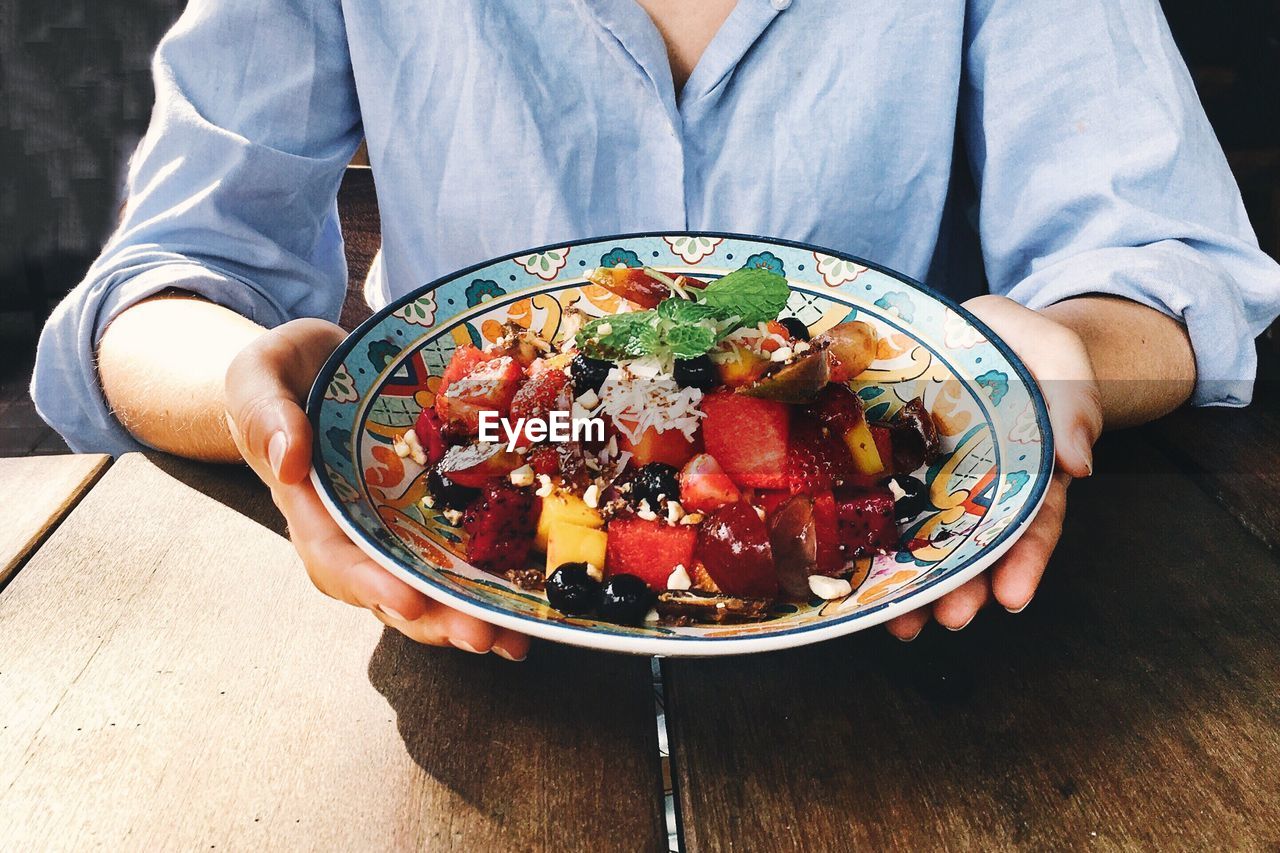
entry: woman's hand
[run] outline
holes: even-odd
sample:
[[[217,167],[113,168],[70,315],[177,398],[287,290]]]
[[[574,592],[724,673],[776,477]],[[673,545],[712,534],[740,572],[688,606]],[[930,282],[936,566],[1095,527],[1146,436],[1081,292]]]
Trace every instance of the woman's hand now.
[[[291,539],[316,587],[333,598],[370,610],[378,619],[416,641],[438,646],[449,645],[473,653],[494,652],[509,660],[521,660],[528,654],[529,638],[516,632],[500,629],[435,602],[384,570],[350,541],[326,511],[310,481],[312,433],[302,403],[324,361],[345,337],[342,328],[322,320],[304,319],[285,324],[256,338],[235,357],[226,373],[225,396],[228,425],[241,455],[271,490],[275,502],[287,520]]]
[[[965,306],[1010,345],[1037,379],[1047,401],[1058,463],[1042,507],[1026,532],[990,570],[981,574],[926,607],[895,618],[886,625],[897,639],[914,640],[931,618],[952,631],[966,627],[982,607],[994,599],[1012,613],[1021,612],[1032,599],[1061,533],[1070,480],[1092,474],[1092,449],[1103,428],[1103,403],[1090,354],[1083,337],[1070,327],[1001,296],[983,296],[968,301]]]

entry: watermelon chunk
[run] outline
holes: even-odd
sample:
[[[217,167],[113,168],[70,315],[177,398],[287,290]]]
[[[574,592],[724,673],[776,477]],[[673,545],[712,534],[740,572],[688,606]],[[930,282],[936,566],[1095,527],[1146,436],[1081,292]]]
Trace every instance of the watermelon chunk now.
[[[790,427],[789,406],[781,402],[738,395],[730,392],[717,392],[703,397],[702,408],[705,415],[702,431],[706,452],[712,455],[739,487],[785,489],[788,483],[786,465]]]
[[[656,591],[666,591],[668,578],[678,565],[691,570],[697,537],[696,528],[687,525],[673,526],[660,521],[650,521],[633,517],[615,519],[609,524],[605,570],[607,575],[630,574],[640,578]]]
[[[828,491],[814,496],[813,510],[817,547],[816,560],[818,573],[826,575],[837,575],[844,569],[847,559],[841,545],[837,509],[833,494]]]

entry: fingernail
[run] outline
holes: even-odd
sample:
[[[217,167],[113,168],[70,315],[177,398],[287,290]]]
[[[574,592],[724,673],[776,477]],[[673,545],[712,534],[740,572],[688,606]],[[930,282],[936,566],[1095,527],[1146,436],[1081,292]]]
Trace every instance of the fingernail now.
[[[393,609],[384,605],[378,604],[380,605],[376,605],[377,610],[389,618],[393,620],[404,622],[408,621],[405,617]]]
[[[908,637],[901,637],[895,634],[891,636],[903,643],[911,643],[919,637],[923,629],[922,629]]]
[[[270,438],[268,448],[268,460],[275,477],[279,479],[284,458],[288,445],[288,439],[283,431],[277,431]]]
[[[973,620],[978,615],[974,612],[962,625],[955,627],[943,625],[943,627],[952,632],[956,632],[964,630]]]
[[[450,638],[451,645],[460,650],[473,654],[481,655],[488,653],[481,651],[465,641],[457,639]]]
[[[1022,612],[1029,606],[1032,601],[1034,596],[1029,599],[1020,607],[1016,609],[1010,608],[1004,608],[1011,614],[1018,614]]]
[[[1077,442],[1078,452],[1083,461],[1086,472],[1086,476],[1091,476],[1093,472],[1093,447],[1092,443],[1087,435],[1082,433],[1078,435]]]
[[[518,658],[514,656],[509,652],[500,646],[493,646],[492,651],[498,656],[508,661],[515,662],[521,662],[526,659],[527,655]]]

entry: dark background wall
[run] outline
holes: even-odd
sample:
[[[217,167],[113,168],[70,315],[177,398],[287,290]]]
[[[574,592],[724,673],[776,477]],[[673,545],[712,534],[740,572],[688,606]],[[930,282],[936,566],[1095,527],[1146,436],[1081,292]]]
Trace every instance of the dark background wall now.
[[[0,334],[28,336],[54,301],[80,278],[115,221],[123,166],[147,124],[152,96],[149,62],[154,45],[183,8],[184,0],[0,0],[0,312],[9,314]],[[1166,0],[1166,10],[1178,41],[1191,63],[1211,117],[1231,157],[1262,243],[1274,255],[1280,252],[1280,0]]]

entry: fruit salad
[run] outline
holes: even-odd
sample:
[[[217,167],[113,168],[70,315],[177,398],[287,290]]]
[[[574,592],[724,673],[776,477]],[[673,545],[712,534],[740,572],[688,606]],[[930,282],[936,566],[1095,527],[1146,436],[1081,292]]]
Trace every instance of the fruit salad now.
[[[875,328],[856,320],[814,334],[798,318],[783,316],[790,290],[785,279],[765,269],[744,269],[711,281],[644,268],[598,268],[588,279],[624,299],[629,311],[592,319],[569,308],[556,340],[545,340],[517,324],[507,324],[500,339],[484,349],[462,345],[453,353],[431,404],[396,442],[396,451],[423,467],[427,491],[423,507],[462,529],[468,562],[529,590],[544,590],[550,606],[564,615],[627,624],[658,622],[674,626],[766,620],[777,604],[847,597],[856,559],[900,550],[899,523],[929,509],[926,489],[912,474],[939,455],[939,433],[921,400],[912,400],[885,422],[869,422],[854,387],[877,353]],[[574,430],[555,435],[555,423],[574,423]]]

